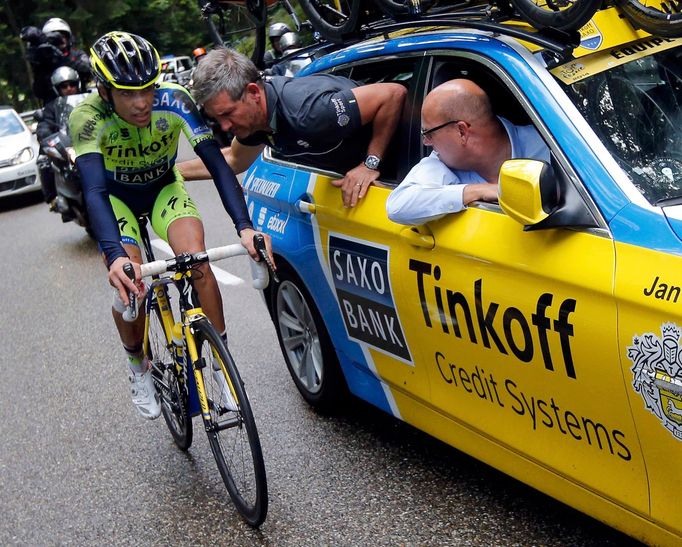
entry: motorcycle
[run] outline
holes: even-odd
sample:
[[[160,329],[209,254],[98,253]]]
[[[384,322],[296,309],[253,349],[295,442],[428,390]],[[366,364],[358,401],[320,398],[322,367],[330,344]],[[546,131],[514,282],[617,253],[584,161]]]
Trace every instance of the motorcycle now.
[[[41,141],[41,148],[44,153],[37,159],[42,166],[48,161],[55,176],[55,185],[57,194],[54,211],[61,214],[63,222],[73,221],[84,228],[91,237],[92,233],[82,189],[80,174],[75,164],[75,154],[68,128],[68,121],[71,111],[90,94],[86,93],[60,97],[55,100],[55,117],[59,131],[51,134]]]

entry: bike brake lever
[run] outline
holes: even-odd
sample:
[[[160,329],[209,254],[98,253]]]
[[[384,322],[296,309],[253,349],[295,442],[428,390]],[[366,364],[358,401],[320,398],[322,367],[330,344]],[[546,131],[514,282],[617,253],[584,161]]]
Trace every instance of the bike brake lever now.
[[[265,262],[268,268],[271,277],[275,283],[279,283],[279,279],[275,271],[274,266],[271,261],[268,255],[265,243],[265,240],[262,234],[255,234],[253,238],[254,247],[263,261]]]
[[[133,292],[128,292],[129,302],[130,302],[123,313],[123,319],[128,322],[136,321],[138,312],[137,298]],[[128,262],[123,267],[124,274],[125,273],[131,281],[135,282],[135,274],[134,269],[132,263]]]

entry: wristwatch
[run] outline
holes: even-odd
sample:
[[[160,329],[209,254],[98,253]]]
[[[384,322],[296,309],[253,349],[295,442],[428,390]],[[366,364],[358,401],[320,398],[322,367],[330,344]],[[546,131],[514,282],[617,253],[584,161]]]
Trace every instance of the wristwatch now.
[[[369,154],[364,161],[364,165],[369,169],[374,170],[378,170],[381,162],[381,160],[378,156]]]

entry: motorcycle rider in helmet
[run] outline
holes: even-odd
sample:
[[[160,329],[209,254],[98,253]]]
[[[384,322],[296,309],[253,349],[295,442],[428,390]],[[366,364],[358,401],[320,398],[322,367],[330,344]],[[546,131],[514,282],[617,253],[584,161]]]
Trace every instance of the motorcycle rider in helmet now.
[[[301,69],[313,60],[307,56],[301,56],[296,58],[279,62],[272,67],[269,72],[273,75],[290,76],[295,76]],[[299,35],[295,32],[287,32],[281,36],[279,43],[283,56],[289,55],[295,53],[300,47],[300,42]]]
[[[264,55],[264,64],[265,68],[271,67],[283,55],[280,43],[281,37],[286,33],[291,32],[291,29],[284,23],[278,22],[270,25],[268,32],[269,38],[272,48],[266,51]]]
[[[59,96],[50,84],[50,77],[56,69],[62,66],[72,67],[78,73],[83,91],[91,78],[89,58],[84,52],[73,47],[73,35],[70,27],[67,22],[60,18],[51,18],[43,25],[42,30],[35,27],[24,27],[20,34],[21,39],[27,42],[27,59],[31,65],[33,73],[33,93],[44,104]]]
[[[254,259],[258,257],[253,245],[254,232],[247,210],[241,186],[225,160],[188,91],[180,85],[167,82],[157,83],[161,70],[158,52],[148,41],[139,36],[124,32],[110,32],[99,38],[91,48],[92,66],[98,85],[96,91],[72,111],[69,123],[92,229],[106,264],[109,282],[114,288],[113,318],[126,354],[133,403],[144,418],[155,419],[160,415],[159,397],[152,379],[149,360],[143,353],[144,313],[134,322],[123,321],[122,314],[129,302],[128,293],[132,292],[143,302],[144,285],[140,280],[139,265],[142,261],[139,238],[138,216],[147,212],[154,232],[169,243],[174,253],[195,253],[205,250],[204,228],[197,210],[175,165],[180,134],[184,134],[210,173],[224,207],[232,219],[243,245]],[[225,335],[222,299],[216,280],[207,263],[198,268],[195,284],[205,312],[216,328]],[[131,281],[122,268],[129,263],[133,264],[137,281]],[[216,374],[216,381],[224,380],[223,374]],[[270,249],[269,237],[265,235],[266,245]]]
[[[57,119],[56,106],[57,98],[76,94],[80,92],[80,81],[78,73],[72,68],[67,66],[63,66],[56,69],[51,76],[51,82],[53,90],[58,97],[54,99],[47,103],[42,110],[42,117],[37,125],[36,131],[36,135],[40,143],[50,135],[60,130],[59,120]],[[50,210],[54,211],[56,207],[56,193],[54,173],[48,161],[40,167],[40,177],[43,194],[46,203],[50,204]]]

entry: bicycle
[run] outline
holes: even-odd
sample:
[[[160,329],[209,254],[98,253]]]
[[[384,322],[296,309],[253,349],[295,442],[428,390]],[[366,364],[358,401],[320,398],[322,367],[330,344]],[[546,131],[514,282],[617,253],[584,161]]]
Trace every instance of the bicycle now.
[[[304,25],[298,18],[292,5],[289,0],[197,0],[202,18],[206,20],[210,36],[216,46],[229,46],[247,55],[257,67],[263,68],[263,59],[266,48],[266,27],[268,12],[279,5],[283,7],[293,22],[297,32],[300,32]]]
[[[193,277],[197,275],[195,265],[245,254],[246,250],[239,244],[218,247],[194,254],[185,253],[166,260],[155,259],[146,225],[148,219],[143,215],[139,220],[141,241],[148,261],[141,266],[141,278],[151,277],[144,308],[145,318],[143,350],[152,365],[152,376],[160,396],[163,417],[178,448],[187,452],[193,441],[192,416],[200,414],[221,477],[233,502],[243,519],[253,527],[260,526],[266,517],[268,506],[267,480],[259,437],[248,397],[236,365],[222,337],[204,314],[193,285]],[[268,273],[262,263],[254,263],[254,288],[263,289],[268,285]],[[131,322],[137,318],[138,303],[131,292],[130,303],[123,318]],[[179,320],[175,315],[170,303],[169,284],[178,290]],[[262,235],[256,234],[253,239],[262,258],[268,259]],[[136,277],[131,263],[123,268],[130,279]],[[266,260],[266,264],[276,279],[271,263]],[[172,276],[160,277],[164,272],[172,272]]]
[[[329,41],[341,42],[350,34],[356,31],[363,18],[372,18],[371,8],[367,9],[368,4],[373,4],[374,11],[395,20],[433,16],[465,7],[485,6],[489,3],[467,0],[374,0],[370,3],[359,0],[299,0],[302,8],[317,31]],[[574,33],[584,26],[603,5],[603,0],[493,0],[490,6],[498,9],[498,17],[506,18],[514,15],[514,9],[526,21],[540,31],[553,29],[568,33]],[[671,38],[682,36],[682,4],[676,0],[613,0],[636,29],[640,28],[654,35]]]

